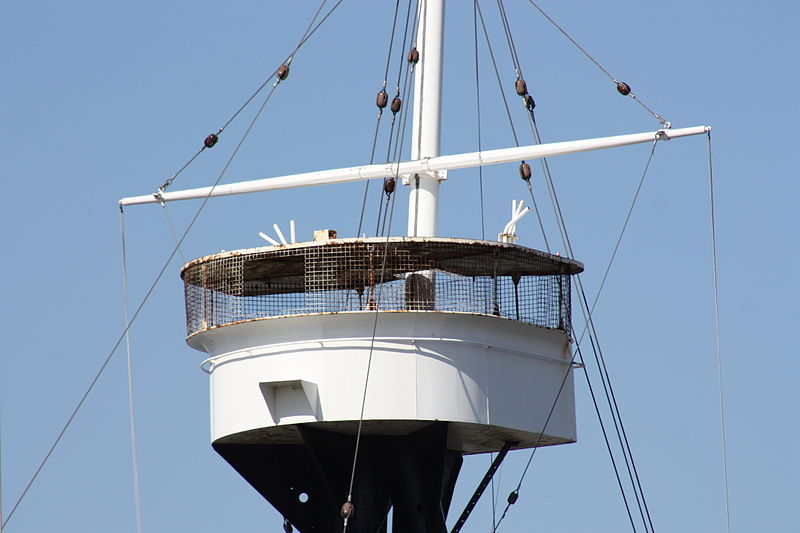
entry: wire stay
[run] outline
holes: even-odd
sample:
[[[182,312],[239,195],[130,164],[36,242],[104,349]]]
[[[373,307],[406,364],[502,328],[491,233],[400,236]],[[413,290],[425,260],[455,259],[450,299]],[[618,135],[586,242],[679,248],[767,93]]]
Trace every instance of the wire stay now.
[[[715,329],[715,355],[719,401],[721,451],[723,476],[723,493],[725,516],[725,526],[727,533],[731,532],[731,526],[729,500],[729,485],[727,455],[727,444],[725,422],[724,397],[724,384],[722,368],[720,333],[720,319],[718,289],[718,269],[715,208],[712,154],[711,131],[707,131],[708,172],[709,204],[712,263],[714,313]]]

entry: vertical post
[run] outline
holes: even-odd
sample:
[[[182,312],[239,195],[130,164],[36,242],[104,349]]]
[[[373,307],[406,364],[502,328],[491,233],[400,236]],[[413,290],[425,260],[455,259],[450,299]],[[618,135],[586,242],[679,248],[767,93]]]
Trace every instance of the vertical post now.
[[[445,0],[419,0],[419,20],[416,45],[420,55],[420,60],[415,72],[415,83],[411,160],[438,156],[440,147],[443,41]],[[419,175],[410,179],[408,230],[408,236],[436,236],[437,231],[439,180],[434,176]]]

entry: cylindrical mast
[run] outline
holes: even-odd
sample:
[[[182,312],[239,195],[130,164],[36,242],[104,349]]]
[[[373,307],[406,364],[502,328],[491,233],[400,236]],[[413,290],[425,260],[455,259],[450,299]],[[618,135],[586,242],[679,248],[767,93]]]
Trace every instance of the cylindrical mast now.
[[[443,41],[445,0],[419,0],[419,24],[417,34],[417,46],[420,56],[420,61],[416,68],[411,156],[412,160],[438,156],[440,147]],[[439,181],[436,176],[419,174],[410,180],[408,236],[436,236],[437,231]]]

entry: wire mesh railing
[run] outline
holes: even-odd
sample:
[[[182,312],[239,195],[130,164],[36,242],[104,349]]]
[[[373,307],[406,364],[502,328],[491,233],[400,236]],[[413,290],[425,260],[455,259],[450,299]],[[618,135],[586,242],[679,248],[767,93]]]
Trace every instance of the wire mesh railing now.
[[[419,311],[465,313],[502,317],[570,333],[570,275],[582,271],[581,265],[572,260],[513,245],[483,241],[447,239],[394,238],[390,239],[343,239],[221,253],[191,262],[181,271],[185,286],[187,333],[191,335],[217,326],[258,319],[309,314],[381,311]]]

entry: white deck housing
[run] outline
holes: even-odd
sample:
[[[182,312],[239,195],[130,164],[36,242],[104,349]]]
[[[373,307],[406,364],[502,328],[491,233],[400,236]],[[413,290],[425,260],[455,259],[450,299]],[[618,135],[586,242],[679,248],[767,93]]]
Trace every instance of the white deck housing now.
[[[308,424],[343,433],[354,433],[363,411],[364,434],[405,435],[433,421],[449,421],[448,447],[461,453],[495,452],[511,441],[521,448],[573,442],[576,438],[569,331],[569,276],[583,269],[576,261],[505,243],[434,238],[327,240],[227,252],[195,260],[184,267],[182,274],[186,283],[188,344],[211,355],[204,365],[211,375],[212,441],[223,443],[301,444],[297,424]]]

